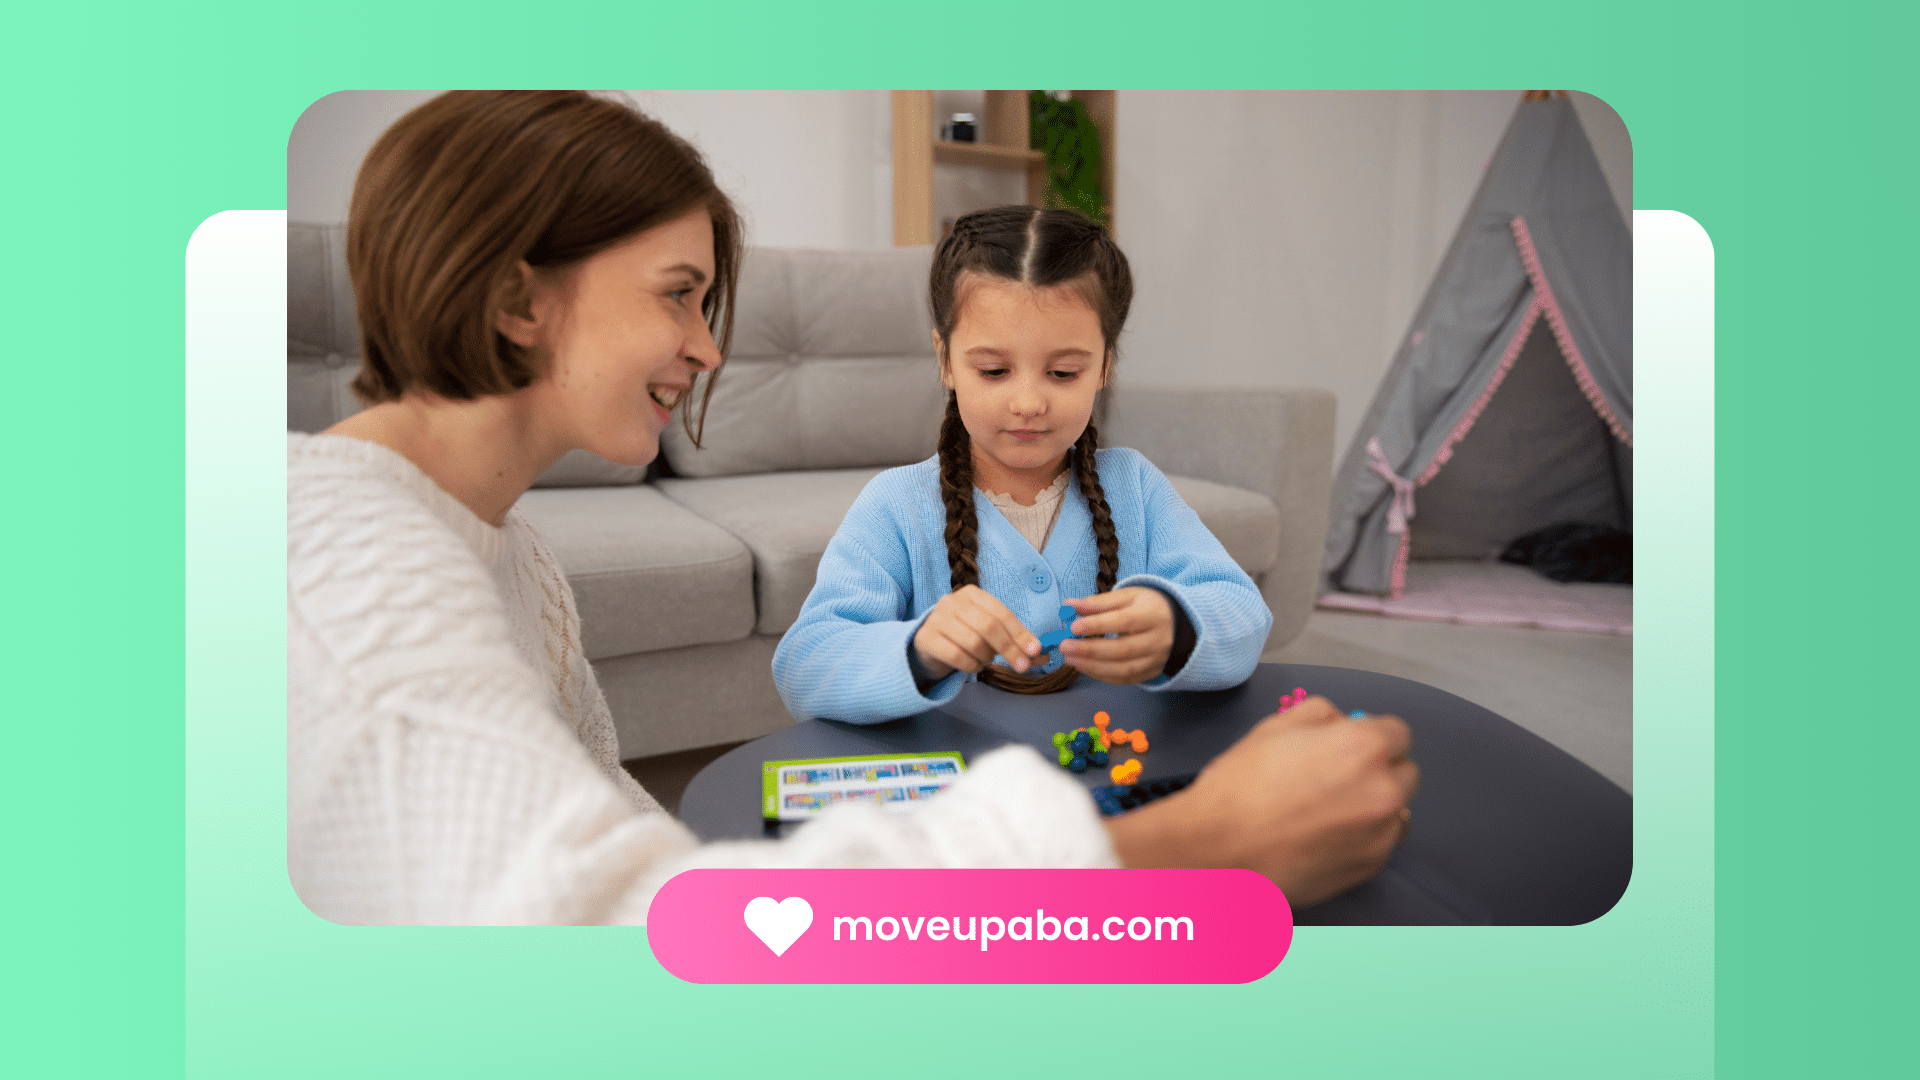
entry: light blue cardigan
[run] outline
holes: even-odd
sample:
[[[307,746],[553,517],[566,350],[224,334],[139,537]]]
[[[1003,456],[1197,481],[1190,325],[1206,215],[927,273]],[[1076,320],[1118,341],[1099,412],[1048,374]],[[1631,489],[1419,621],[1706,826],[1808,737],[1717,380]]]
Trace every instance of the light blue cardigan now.
[[[970,676],[956,671],[921,694],[906,659],[909,643],[933,605],[951,590],[937,457],[876,476],[858,497],[824,553],[813,591],[777,649],[772,669],[779,693],[793,716],[872,724],[933,709],[952,699]],[[1095,459],[1119,541],[1120,577],[1115,587],[1152,586],[1178,602],[1197,635],[1193,652],[1175,676],[1161,675],[1142,685],[1149,690],[1216,690],[1240,684],[1253,673],[1273,619],[1256,587],[1150,461],[1131,449],[1103,449]],[[1090,596],[1096,591],[1098,558],[1090,511],[1076,478],[1071,481],[1044,552],[1036,552],[987,498],[975,491],[980,586],[1007,605],[1036,636],[1063,628],[1057,612],[1064,599]]]

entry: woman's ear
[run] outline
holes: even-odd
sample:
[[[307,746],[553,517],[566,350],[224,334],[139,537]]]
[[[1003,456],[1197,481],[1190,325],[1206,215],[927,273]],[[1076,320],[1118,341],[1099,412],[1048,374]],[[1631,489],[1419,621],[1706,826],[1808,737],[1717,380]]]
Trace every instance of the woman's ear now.
[[[544,305],[536,303],[537,281],[535,272],[525,260],[517,262],[517,275],[503,288],[500,306],[496,313],[496,328],[499,333],[523,348],[532,348],[540,343],[544,328],[542,318]]]

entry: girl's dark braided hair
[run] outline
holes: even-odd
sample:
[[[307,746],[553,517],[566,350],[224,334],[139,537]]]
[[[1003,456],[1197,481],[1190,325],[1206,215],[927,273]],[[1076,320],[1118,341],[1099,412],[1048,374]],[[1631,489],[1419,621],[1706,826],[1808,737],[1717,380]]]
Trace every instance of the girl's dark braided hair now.
[[[1132,282],[1127,259],[1102,227],[1072,211],[1009,206],[972,213],[960,219],[934,253],[930,277],[932,320],[941,340],[941,364],[948,363],[946,350],[958,318],[962,274],[982,275],[1039,287],[1072,287],[1098,316],[1106,349],[1103,365],[1111,365],[1132,298]],[[951,590],[979,583],[971,442],[959,413],[956,396],[950,391],[938,447]],[[1119,577],[1118,541],[1095,464],[1097,429],[1090,422],[1070,452],[1076,480],[1090,508],[1098,551],[1097,592],[1110,592]],[[980,674],[981,681],[1002,689],[1028,694],[1051,693],[1066,689],[1077,679],[1078,670],[1065,665],[1045,676],[1020,675],[989,665]]]

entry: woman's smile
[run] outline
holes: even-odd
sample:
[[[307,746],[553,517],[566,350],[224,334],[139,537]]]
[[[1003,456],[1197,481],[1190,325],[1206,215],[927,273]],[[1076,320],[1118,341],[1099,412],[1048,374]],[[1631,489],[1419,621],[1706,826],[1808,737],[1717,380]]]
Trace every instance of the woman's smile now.
[[[648,394],[655,407],[656,414],[664,424],[671,421],[671,412],[686,391],[690,388],[688,384],[650,384],[648,388]]]

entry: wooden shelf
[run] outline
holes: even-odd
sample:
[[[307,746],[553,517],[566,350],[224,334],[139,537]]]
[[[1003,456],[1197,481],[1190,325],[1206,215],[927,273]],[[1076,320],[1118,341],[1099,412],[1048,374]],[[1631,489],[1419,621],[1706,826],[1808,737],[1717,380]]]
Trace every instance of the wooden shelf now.
[[[1038,206],[1042,203],[1047,178],[1044,153],[1029,148],[1029,91],[987,90],[978,126],[980,142],[960,143],[939,139],[935,133],[932,90],[892,92],[893,164],[893,221],[895,246],[934,244],[940,234],[934,211],[934,163],[1025,173],[1027,203]],[[1075,97],[1083,101],[1101,136],[1106,207],[1110,223],[1113,213],[1114,91],[1073,91]]]
[[[932,142],[934,161],[945,164],[977,166],[1015,171],[1024,171],[1035,166],[1044,166],[1045,157],[1042,151],[976,143],[957,142],[937,139]]]

